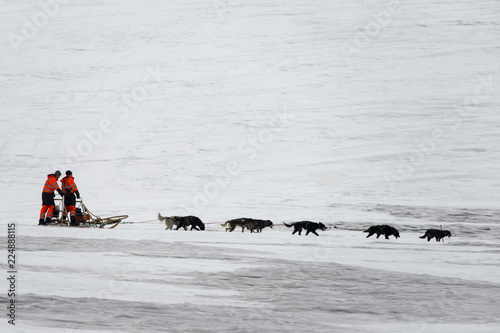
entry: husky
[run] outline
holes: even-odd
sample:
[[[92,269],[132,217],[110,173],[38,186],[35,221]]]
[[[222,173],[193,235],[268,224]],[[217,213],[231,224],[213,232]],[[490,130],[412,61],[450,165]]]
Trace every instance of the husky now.
[[[158,219],[161,223],[162,222],[164,221],[166,228],[165,230],[172,230],[172,229],[175,224],[176,228],[178,225],[178,220],[175,219],[175,217],[163,217],[159,212],[158,215]]]
[[[449,238],[452,236],[450,231],[446,230],[430,229],[428,229],[423,236],[419,237],[420,238],[427,238],[428,241],[435,237],[436,241],[438,242],[443,238],[447,236]]]
[[[201,230],[205,230],[205,226],[203,222],[199,218],[195,216],[180,216],[164,217],[158,212],[158,219],[160,222],[164,222],[166,226],[166,230],[172,230],[175,225],[177,231],[180,227],[186,230],[190,225],[191,227],[190,231],[194,229],[199,231]]]
[[[317,236],[319,236],[316,230],[319,229],[323,231],[327,230],[327,228],[323,223],[319,222],[320,223],[308,221],[301,221],[299,222],[295,222],[290,224],[284,223],[285,226],[290,228],[290,227],[294,226],[294,232],[293,230],[292,235],[298,232],[299,235],[301,235],[302,229],[306,229],[306,234],[307,236],[311,232]]]
[[[239,218],[237,219],[233,219],[221,224],[221,226],[227,228],[224,230],[230,232],[234,231],[236,227],[240,226],[242,229],[242,233],[246,229],[253,233],[254,231],[258,232],[262,232],[265,227],[273,227],[273,223],[269,220],[263,220],[248,218]]]
[[[264,228],[268,227],[273,228],[273,224],[274,223],[269,220],[253,220],[249,222],[246,222],[243,226],[247,229],[252,233],[255,231],[257,233],[261,233]]]
[[[396,239],[400,237],[399,231],[396,229],[390,226],[386,225],[376,225],[368,228],[368,229],[362,232],[368,232],[367,238],[373,235],[373,234],[377,234],[378,239],[380,235],[384,235],[385,239],[389,239],[389,236],[393,235]]]
[[[198,217],[194,216],[189,216],[177,217],[173,217],[178,220],[178,224],[176,230],[183,228],[185,231],[190,225],[191,227],[190,231],[194,229],[200,231],[205,230],[205,226],[203,222]]]

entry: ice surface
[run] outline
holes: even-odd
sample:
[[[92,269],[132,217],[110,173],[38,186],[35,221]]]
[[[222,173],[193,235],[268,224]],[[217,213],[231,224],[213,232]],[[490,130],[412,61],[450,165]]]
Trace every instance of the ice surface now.
[[[16,223],[17,269],[17,326],[0,321],[2,332],[499,332],[500,270],[500,214],[499,85],[500,4],[496,0],[312,1],[93,1],[31,0],[4,3],[0,18],[3,35],[0,51],[0,113],[1,231],[4,241],[9,223]],[[37,227],[41,188],[47,173],[71,169],[86,205],[101,217],[128,213],[128,221],[111,230]],[[168,231],[155,219],[158,211],[165,215],[197,215],[207,224],[206,232]],[[225,231],[218,223],[241,217],[271,219],[277,226],[258,234]],[[318,236],[294,236],[282,223],[301,220],[322,221],[331,228]],[[389,224],[400,229],[401,239],[366,238],[362,231],[372,224]],[[438,243],[417,238],[428,228],[450,229],[454,237]],[[3,279],[0,299],[5,310],[7,279]],[[7,241],[0,244],[7,260]]]

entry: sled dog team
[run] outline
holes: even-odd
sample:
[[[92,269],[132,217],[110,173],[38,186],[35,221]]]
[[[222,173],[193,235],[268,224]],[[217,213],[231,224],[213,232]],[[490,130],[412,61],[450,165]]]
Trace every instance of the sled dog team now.
[[[272,221],[266,220],[247,218],[238,218],[221,223],[221,226],[224,227],[226,232],[233,232],[237,227],[241,227],[242,233],[246,229],[252,232],[261,233],[264,228],[268,227],[273,228],[274,225]],[[186,231],[190,226],[192,230],[205,230],[205,225],[197,216],[177,216],[165,217],[158,213],[158,220],[165,223],[166,230],[173,230],[174,225],[176,230],[182,228]],[[317,230],[324,231],[328,229],[322,222],[303,221],[291,223],[284,223],[285,226],[294,229],[292,234],[297,233],[301,235],[302,230],[306,230],[305,236],[312,233],[319,237]],[[378,239],[383,234],[387,240],[391,235],[398,239],[400,235],[397,229],[388,225],[374,225],[363,231],[368,233],[367,238],[376,234]],[[452,237],[449,230],[428,229],[423,236],[418,238],[426,238],[429,242],[433,237],[438,242],[445,237]]]
[[[70,214],[70,225],[80,225],[76,219],[75,199],[81,197],[70,170],[66,170],[66,177],[62,179],[61,184],[62,189],[58,186],[58,182],[61,172],[57,170],[52,174],[48,175],[43,188],[42,195],[42,208],[40,212],[39,225],[46,225],[51,222],[55,206],[54,199],[56,190],[60,196],[64,198],[65,211]],[[189,227],[198,231],[205,230],[205,224],[197,216],[178,216],[164,217],[158,212],[158,220],[165,223],[167,230],[172,230],[175,225],[177,230],[181,228],[185,230]],[[267,227],[273,228],[273,222],[269,220],[264,220],[248,218],[238,218],[226,222],[220,225],[225,227],[225,231],[233,232],[237,227],[241,227],[243,233],[245,229],[252,232],[260,233]],[[322,222],[303,221],[291,223],[284,223],[285,226],[294,229],[292,235],[297,233],[301,235],[302,230],[306,230],[305,235],[312,233],[319,237],[317,230],[324,231],[328,229]],[[392,234],[396,239],[400,237],[398,230],[388,225],[376,225],[369,228],[363,232],[368,232],[367,238],[376,233],[378,239],[383,234],[387,240]],[[445,237],[451,237],[451,233],[447,230],[428,229],[424,235],[420,237],[429,240],[435,238],[438,242]]]

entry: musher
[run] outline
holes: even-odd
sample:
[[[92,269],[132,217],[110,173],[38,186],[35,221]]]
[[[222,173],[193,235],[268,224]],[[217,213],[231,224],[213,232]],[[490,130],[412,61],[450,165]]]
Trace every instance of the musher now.
[[[39,225],[45,225],[50,223],[52,219],[53,212],[55,204],[54,202],[55,192],[56,191],[62,196],[64,194],[60,188],[57,182],[62,173],[58,169],[54,174],[49,174],[43,188],[42,197],[42,208],[40,212]]]
[[[61,181],[61,187],[64,194],[64,204],[67,212],[70,216],[70,225],[74,226],[78,226],[79,222],[76,221],[76,199],[81,197],[80,196],[78,189],[74,181],[74,177],[72,175],[72,171],[66,170],[66,176]]]

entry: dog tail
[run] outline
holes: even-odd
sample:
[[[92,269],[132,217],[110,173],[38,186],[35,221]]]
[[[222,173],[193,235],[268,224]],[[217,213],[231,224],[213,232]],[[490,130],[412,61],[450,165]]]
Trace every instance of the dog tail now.
[[[285,226],[290,228],[291,227],[295,224],[293,223],[289,224],[285,223],[284,224]]]
[[[418,237],[422,239],[427,237],[427,235],[425,234],[423,234],[425,235]]]
[[[226,227],[228,222],[226,222],[224,223],[219,224],[223,227]]]
[[[164,221],[165,218],[160,215],[162,214],[158,213],[158,219],[160,222]]]

